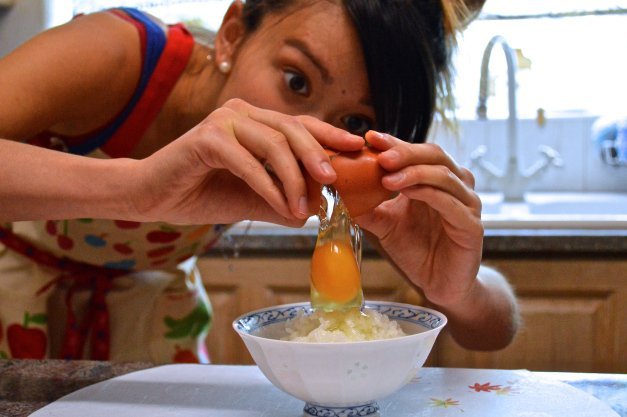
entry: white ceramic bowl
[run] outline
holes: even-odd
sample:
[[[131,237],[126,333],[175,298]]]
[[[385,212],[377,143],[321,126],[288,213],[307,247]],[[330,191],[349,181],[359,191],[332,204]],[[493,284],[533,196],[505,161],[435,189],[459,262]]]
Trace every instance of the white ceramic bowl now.
[[[398,390],[411,380],[424,363],[439,333],[448,321],[443,314],[431,309],[401,303],[366,301],[365,307],[375,310],[397,321],[407,335],[398,338],[357,342],[329,343],[312,343],[278,340],[285,335],[285,321],[295,317],[300,311],[311,312],[310,302],[281,305],[258,310],[242,315],[233,322],[233,327],[242,338],[254,360],[264,374],[275,386],[289,394],[306,402],[304,415],[317,416],[368,416],[377,414],[379,408],[376,401]]]

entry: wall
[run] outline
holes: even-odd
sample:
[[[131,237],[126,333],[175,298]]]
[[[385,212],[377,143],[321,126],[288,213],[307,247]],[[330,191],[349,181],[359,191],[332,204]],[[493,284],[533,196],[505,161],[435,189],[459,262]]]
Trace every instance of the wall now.
[[[0,8],[0,57],[5,55],[14,49],[26,40],[38,33],[42,28],[46,27],[48,20],[47,4],[46,0],[15,0],[14,5]]]
[[[564,160],[564,166],[560,168],[552,167],[547,172],[531,181],[529,185],[529,191],[570,191],[627,192],[627,167],[616,168],[603,163],[596,145],[592,140],[591,128],[598,117],[593,116],[553,117],[549,116],[542,127],[533,119],[523,119],[517,121],[518,143],[518,153],[521,169],[527,168],[542,157],[538,151],[538,146],[547,145],[558,151]],[[440,127],[435,130],[435,142],[441,145],[460,163],[465,166],[470,167],[470,154],[477,146],[484,144],[488,150],[484,158],[501,168],[505,167],[507,143],[507,119],[486,120],[464,120],[460,122],[460,137],[456,138],[452,133],[446,132]],[[476,190],[481,191],[499,191],[498,184],[477,169],[472,169],[477,181]]]

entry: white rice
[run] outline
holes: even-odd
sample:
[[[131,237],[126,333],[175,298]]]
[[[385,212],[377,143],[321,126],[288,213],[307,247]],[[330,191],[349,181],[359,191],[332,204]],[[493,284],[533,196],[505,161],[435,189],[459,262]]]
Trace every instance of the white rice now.
[[[397,322],[372,309],[366,309],[362,312],[358,309],[352,309],[345,311],[337,311],[329,312],[317,311],[307,315],[303,313],[286,323],[287,336],[280,338],[283,340],[318,343],[333,342],[348,342],[395,338],[406,335]]]

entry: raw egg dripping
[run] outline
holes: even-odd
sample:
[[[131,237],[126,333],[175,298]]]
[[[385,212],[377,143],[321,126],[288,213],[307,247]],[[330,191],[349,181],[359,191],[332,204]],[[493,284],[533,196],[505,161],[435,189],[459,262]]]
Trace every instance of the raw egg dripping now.
[[[311,299],[312,307],[316,310],[330,311],[345,310],[353,308],[361,308],[363,304],[363,292],[361,284],[360,264],[361,258],[361,232],[357,226],[353,224],[347,211],[343,204],[338,192],[330,186],[323,186],[321,204],[319,215],[320,221],[318,236],[311,262]]]
[[[366,214],[384,201],[393,197],[393,193],[383,187],[381,181],[386,173],[377,160],[379,152],[365,146],[360,151],[346,152],[339,152],[326,149],[333,168],[337,174],[337,179],[333,184],[322,186],[314,181],[309,175],[305,176],[309,198],[309,209],[314,212],[317,208],[320,222],[316,247],[311,258],[311,301],[313,308],[325,311],[347,310],[351,308],[361,308],[364,301],[360,272],[361,254],[361,231],[351,218]]]
[[[360,151],[342,152],[327,150],[333,167],[337,174],[337,179],[333,184],[322,186],[306,174],[309,199],[309,207],[312,212],[318,209],[320,224],[316,246],[311,260],[311,300],[313,308],[327,311],[346,310],[352,308],[361,308],[363,303],[363,294],[360,271],[361,253],[361,232],[351,219],[351,215],[357,217],[370,211],[384,201],[392,197],[393,193],[383,187],[381,181],[386,172],[378,163],[378,151],[363,147]]]

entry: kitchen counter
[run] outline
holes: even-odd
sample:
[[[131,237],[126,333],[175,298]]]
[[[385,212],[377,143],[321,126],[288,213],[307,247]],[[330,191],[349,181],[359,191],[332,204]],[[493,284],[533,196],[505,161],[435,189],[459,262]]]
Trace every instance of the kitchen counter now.
[[[84,387],[98,382],[135,371],[155,366],[149,363],[117,363],[90,361],[39,360],[0,360],[0,417],[12,417],[25,416],[65,395]]]
[[[484,256],[489,257],[498,257],[513,254],[553,254],[559,256],[600,256],[621,257],[627,255],[627,229],[607,229],[603,230],[585,229],[491,229],[487,228],[484,235]],[[242,222],[232,227],[218,242],[208,255],[214,256],[253,255],[264,254],[273,255],[291,253],[311,253],[316,244],[317,228],[309,224],[301,228],[288,228],[260,222]],[[364,255],[375,254],[372,248],[367,242],[364,246]]]
[[[115,364],[107,362],[47,360],[41,361],[21,360],[2,360],[0,364],[0,417],[23,417],[67,394],[88,385],[132,372],[153,367],[151,363],[123,363]],[[622,417],[627,417],[627,374],[548,373],[534,373],[542,377],[564,382],[595,396],[610,406]]]

